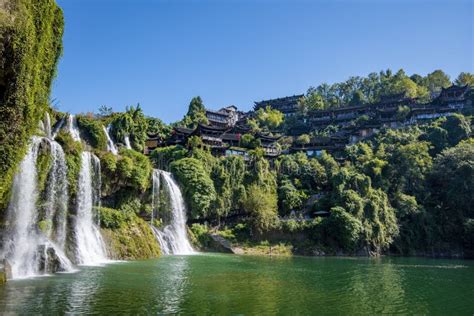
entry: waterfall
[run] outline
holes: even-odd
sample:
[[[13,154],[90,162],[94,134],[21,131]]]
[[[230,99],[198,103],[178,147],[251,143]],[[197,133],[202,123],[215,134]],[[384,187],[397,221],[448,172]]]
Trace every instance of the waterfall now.
[[[15,175],[12,188],[12,194],[9,206],[7,211],[8,229],[4,242],[4,255],[9,261],[12,267],[12,274],[14,278],[28,277],[50,272],[61,271],[67,271],[72,269],[70,261],[64,254],[61,248],[43,234],[38,227],[37,222],[39,216],[36,204],[38,199],[37,176],[36,162],[43,137],[33,137],[26,156],[22,161],[19,167],[19,172]]]
[[[103,129],[106,135],[107,139],[107,150],[113,154],[116,155],[118,154],[118,151],[111,137],[110,136],[110,130],[111,126],[109,124],[106,129],[103,125]]]
[[[50,116],[48,112],[45,113],[44,124],[44,131],[46,135],[46,137],[50,139],[52,138],[51,127],[51,123]]]
[[[125,145],[127,149],[132,149],[130,142],[129,136],[128,135],[124,137],[124,139]]]
[[[74,115],[70,114],[68,117],[67,124],[67,129],[72,137],[74,141],[81,141],[80,133],[77,125],[77,121]]]
[[[151,223],[153,223],[155,216],[156,209],[158,205],[159,201],[160,183],[160,171],[156,169],[153,169],[152,180],[152,208],[151,219]]]
[[[74,230],[76,245],[76,260],[78,264],[89,265],[95,265],[103,263],[107,260],[106,255],[105,245],[98,227],[95,222],[93,209],[99,205],[100,199],[100,162],[97,157],[93,156],[90,152],[82,152],[82,163],[78,181],[77,206],[77,212],[74,225]]]
[[[170,208],[171,214],[170,223],[160,229],[153,226],[152,227],[155,236],[160,244],[162,252],[165,254],[192,254],[194,251],[187,237],[186,216],[186,210],[185,203],[178,185],[172,177],[170,173],[160,170],[154,170],[153,175],[153,201],[152,218],[154,218],[156,209],[157,209],[160,202],[160,178],[163,178],[164,190],[168,196],[170,203]]]
[[[59,122],[55,124],[54,131],[53,129],[51,139],[53,139],[54,140],[57,134],[62,128],[65,122],[65,118],[63,116]]]
[[[53,240],[64,250],[66,241],[66,229],[67,219],[68,197],[67,169],[64,151],[58,143],[54,141],[49,141],[51,148],[52,164],[47,183],[46,191],[45,214],[44,219],[47,224],[45,233],[49,238]]]

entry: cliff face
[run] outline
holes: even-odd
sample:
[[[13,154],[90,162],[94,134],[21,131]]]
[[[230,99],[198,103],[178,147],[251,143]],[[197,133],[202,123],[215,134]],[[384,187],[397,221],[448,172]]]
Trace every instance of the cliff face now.
[[[55,75],[57,63],[62,51],[63,13],[54,0],[0,0],[0,210],[5,209],[9,198],[9,192],[14,172],[19,162],[24,155],[29,138],[35,130],[40,117],[47,110],[51,84]]]

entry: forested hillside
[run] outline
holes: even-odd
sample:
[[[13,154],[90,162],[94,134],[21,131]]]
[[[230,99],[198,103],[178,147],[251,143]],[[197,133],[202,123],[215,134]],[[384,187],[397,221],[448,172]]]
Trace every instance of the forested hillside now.
[[[76,210],[84,154],[98,156],[101,176],[99,203],[95,207],[111,248],[115,248],[117,257],[147,257],[157,255],[160,249],[148,242],[154,237],[143,219],[160,228],[166,215],[167,200],[157,206],[154,196],[153,168],[169,170],[179,182],[187,207],[188,221],[196,247],[212,248],[211,234],[222,235],[236,245],[249,249],[275,247],[282,252],[309,254],[376,254],[391,253],[407,255],[474,256],[474,212],[473,208],[474,176],[474,142],[472,136],[472,90],[467,89],[474,84],[473,74],[463,72],[453,81],[439,69],[423,77],[416,74],[409,76],[402,70],[392,74],[390,70],[370,74],[366,77],[352,77],[343,82],[310,88],[298,102],[298,110],[290,117],[269,106],[244,114],[243,134],[233,134],[227,140],[238,144],[234,149],[242,154],[217,154],[212,144],[196,132],[200,127],[212,132],[219,128],[211,125],[208,115],[223,115],[206,109],[200,96],[192,99],[188,111],[181,121],[168,125],[157,118],[147,117],[139,105],[128,107],[125,112],[114,112],[104,105],[97,114],[81,114],[74,118],[49,107],[49,94],[62,48],[63,16],[53,0],[12,0],[2,3],[0,10],[1,36],[0,112],[0,209],[7,210],[15,170],[25,155],[28,142],[33,134],[45,137],[44,143],[61,144],[65,157],[69,209]],[[406,120],[410,107],[398,106],[394,128],[380,123],[371,134],[331,151],[320,150],[317,155],[309,155],[305,148],[314,138],[339,136],[340,130],[373,126],[375,118],[363,114],[349,122],[316,128],[309,123],[319,111],[376,104],[393,95],[401,95],[415,105],[436,106],[440,93],[453,84],[467,92],[465,106],[453,108],[453,112],[441,112],[424,121]],[[48,149],[42,144],[37,159],[39,200],[44,197],[52,168]],[[56,135],[48,135],[49,122],[43,122],[46,113],[50,114]],[[186,141],[174,142],[178,131],[187,132]],[[153,151],[147,149],[151,134],[156,144]],[[275,141],[277,148],[266,148],[264,142]],[[38,229],[48,228],[48,222],[39,220]],[[73,124],[77,124],[78,139],[74,139]],[[302,127],[303,133],[292,133]]]

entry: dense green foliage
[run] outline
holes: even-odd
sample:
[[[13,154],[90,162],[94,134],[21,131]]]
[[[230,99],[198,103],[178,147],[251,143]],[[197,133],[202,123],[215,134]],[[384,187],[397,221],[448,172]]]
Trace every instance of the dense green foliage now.
[[[48,179],[48,174],[50,169],[52,165],[52,160],[50,152],[50,149],[49,145],[45,147],[45,143],[41,143],[36,163],[37,169],[37,182],[38,192],[42,192],[46,186],[46,182]]]
[[[125,138],[129,136],[131,147],[136,150],[142,152],[144,149],[146,139],[148,138],[147,133],[149,119],[146,118],[139,104],[135,107],[133,106],[127,107],[126,112],[114,114],[111,123],[112,127],[111,131],[111,135],[116,141],[125,145]]]
[[[405,254],[444,254],[450,250],[456,254],[460,248],[467,256],[472,250],[473,211],[472,207],[474,142],[469,137],[471,133],[471,118],[460,115],[453,115],[416,127],[409,127],[398,130],[387,129],[364,141],[348,147],[337,160],[326,152],[315,158],[309,158],[303,153],[281,156],[271,164],[264,158],[260,149],[250,151],[250,160],[246,162],[240,157],[234,156],[218,158],[210,156],[204,145],[195,140],[188,151],[184,148],[161,148],[156,154],[173,158],[172,170],[182,185],[191,215],[192,220],[205,219],[219,230],[228,226],[240,242],[270,238],[276,242],[291,241],[301,249],[318,248],[330,253],[339,250],[348,253],[378,254],[388,251]],[[205,240],[205,231],[196,226],[198,238]],[[295,239],[301,234],[312,237],[303,243]],[[247,227],[244,234],[240,233],[242,226]]]
[[[268,245],[278,245],[281,249],[312,253],[379,254],[385,252],[404,254],[444,254],[450,251],[457,255],[474,256],[474,212],[473,208],[474,176],[474,142],[472,138],[472,117],[455,114],[421,126],[404,127],[398,130],[386,129],[362,142],[347,147],[333,156],[325,152],[317,157],[309,158],[303,153],[282,155],[272,160],[266,159],[258,133],[281,131],[298,121],[294,118],[285,119],[282,113],[269,107],[259,109],[247,120],[251,130],[242,136],[238,145],[247,149],[248,156],[216,157],[198,136],[189,137],[187,145],[156,148],[148,158],[143,153],[148,134],[164,139],[170,135],[171,128],[158,119],[146,117],[138,104],[122,113],[112,113],[111,108],[101,107],[100,116],[78,115],[78,124],[85,142],[75,142],[66,130],[59,132],[56,139],[63,147],[66,157],[70,205],[74,207],[83,150],[91,150],[100,158],[102,177],[102,206],[98,210],[107,241],[118,258],[145,258],[159,255],[159,250],[152,232],[144,220],[150,219],[152,166],[171,171],[179,182],[188,208],[190,222],[196,244],[210,245],[210,234],[215,233],[237,243],[268,249]],[[25,152],[27,141],[36,128],[38,120],[48,110],[48,95],[56,64],[61,51],[62,15],[52,0],[29,1],[13,0],[13,20],[2,12],[0,21],[2,28],[2,76],[0,80],[1,118],[0,175],[0,208],[4,207],[15,166]],[[408,76],[401,70],[394,74],[387,71],[365,77],[352,77],[344,82],[311,88],[299,103],[300,111],[296,116],[305,116],[313,111],[348,105],[354,106],[378,101],[391,94],[402,94],[423,103],[451,84],[448,76],[438,69],[424,77],[418,75]],[[187,115],[175,125],[193,128],[200,124],[209,124],[201,97],[191,99]],[[312,136],[327,137],[338,130],[339,126],[328,126],[322,130],[313,130],[294,138],[282,137],[278,146],[288,148],[292,142],[303,148],[310,143]],[[38,158],[38,191],[43,192],[51,162],[47,147],[42,145]],[[107,152],[107,140],[103,126],[111,123],[111,137],[123,146],[129,137],[132,149],[121,146],[118,156]],[[459,84],[473,84],[473,74],[463,72],[455,81]],[[362,115],[349,124],[354,127],[363,126],[372,118]],[[401,106],[396,115],[403,121],[410,109]],[[41,222],[39,229],[47,229],[49,223]],[[158,208],[168,207],[165,200]]]
[[[331,216],[324,221],[323,228],[327,236],[331,236],[330,238],[335,242],[337,247],[344,248],[348,250],[353,250],[357,249],[358,243],[361,235],[363,231],[362,224],[356,217],[351,214],[341,207],[335,207],[331,209]]]
[[[253,225],[259,233],[267,231],[276,225],[277,219],[277,195],[264,186],[260,186],[256,184],[253,184],[248,187],[248,192],[246,197],[243,201],[243,208],[251,217]]]
[[[254,131],[258,131],[262,130],[269,131],[275,130],[277,128],[282,124],[284,119],[284,115],[279,111],[268,106],[265,108],[261,108],[256,111],[254,118],[250,119],[248,123]]]
[[[146,118],[148,127],[146,132],[150,135],[157,135],[158,137],[165,138],[169,136],[172,130],[170,126],[165,124],[164,122],[157,118],[148,117]]]
[[[179,126],[191,128],[195,128],[199,124],[209,124],[208,120],[206,116],[205,107],[202,100],[200,96],[198,96],[193,98],[190,102],[187,113],[181,121],[176,123]]]
[[[151,180],[152,166],[150,160],[144,155],[136,151],[122,148],[118,157],[110,153],[99,153],[99,157],[101,161],[102,181],[103,194],[107,197],[104,198],[104,205],[125,211],[140,214],[146,214],[150,212],[150,208],[148,204],[148,198],[143,197],[150,185]]]
[[[169,166],[172,162],[186,157],[188,152],[186,149],[178,145],[176,146],[161,147],[156,149],[151,153],[150,157],[155,166],[156,166],[160,169],[167,170]]]
[[[467,250],[474,252],[472,241],[472,223],[474,218],[474,144],[471,138],[471,142],[464,142],[454,147],[445,150],[435,158],[432,170],[428,177],[428,181],[430,189],[430,200],[428,205],[434,210],[434,215],[437,222],[439,231],[435,232],[448,240],[452,240],[464,245]]]
[[[395,74],[390,70],[370,74],[366,77],[351,77],[347,80],[339,83],[335,83],[331,85],[324,83],[316,87],[310,87],[305,96],[300,102],[300,109],[303,114],[316,110],[339,107],[346,105],[360,105],[366,103],[373,103],[378,101],[385,96],[397,94],[402,94],[407,97],[418,98],[418,102],[426,102],[443,88],[449,87],[452,84],[449,78],[442,70],[437,70],[423,77],[416,74],[409,76],[401,69]],[[468,84],[472,85],[472,74],[466,73],[461,73],[455,82],[461,84]]]
[[[102,123],[99,121],[87,116],[79,115],[81,116],[77,116],[77,120],[79,128],[83,131],[83,134],[86,141],[88,143],[93,147],[97,149],[102,151],[106,150],[107,146],[107,140]]]
[[[25,153],[29,138],[35,130],[39,120],[47,109],[50,89],[56,70],[56,65],[62,50],[63,18],[62,11],[56,4],[54,0],[7,0],[4,7],[11,7],[11,12],[0,12],[0,152],[0,208],[4,208],[8,199],[8,193],[16,166]]]
[[[171,169],[183,186],[185,196],[191,211],[191,218],[198,218],[209,215],[211,212],[211,203],[216,197],[215,189],[209,175],[199,160],[192,158],[185,158],[171,163]]]
[[[105,208],[100,208],[99,213],[101,218],[102,230],[106,242],[112,258],[123,259],[145,259],[158,257],[160,253],[159,245],[149,225],[142,219],[133,213],[129,214],[125,214],[117,210]]]

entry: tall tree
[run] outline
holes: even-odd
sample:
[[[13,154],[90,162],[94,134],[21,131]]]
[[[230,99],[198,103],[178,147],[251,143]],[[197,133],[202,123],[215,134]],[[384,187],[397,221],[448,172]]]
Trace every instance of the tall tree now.
[[[442,71],[443,70],[436,70],[426,76],[423,81],[423,86],[424,86],[428,89],[429,93],[433,96],[439,93],[440,92],[442,88],[446,88],[450,86],[451,82],[449,76]]]
[[[187,114],[179,124],[191,128],[195,128],[199,124],[209,124],[208,120],[206,116],[206,112],[205,107],[202,100],[200,96],[197,96],[192,99],[189,105]]]
[[[468,85],[472,87],[474,87],[474,74],[467,72],[461,72],[455,81],[455,84],[458,85],[465,86],[463,85]]]

